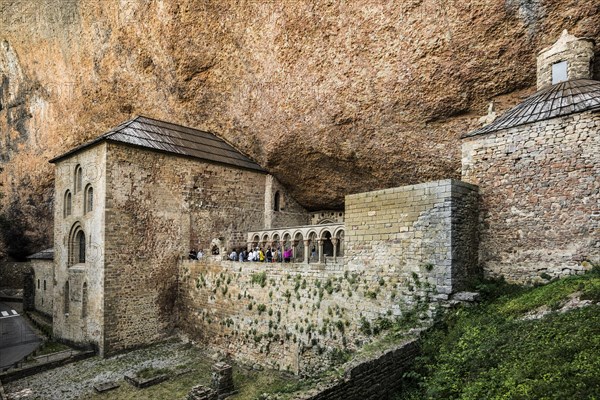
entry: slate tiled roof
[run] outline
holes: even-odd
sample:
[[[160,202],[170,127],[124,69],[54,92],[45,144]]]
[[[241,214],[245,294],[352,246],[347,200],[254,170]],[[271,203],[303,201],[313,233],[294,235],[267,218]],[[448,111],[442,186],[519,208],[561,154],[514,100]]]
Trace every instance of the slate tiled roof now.
[[[198,130],[142,116],[139,116],[123,123],[91,141],[83,144],[49,161],[56,162],[94,144],[104,141],[116,142],[150,149],[158,151],[210,161],[258,171],[265,172],[263,168],[254,161],[237,150],[222,139],[211,133]]]
[[[31,255],[26,258],[30,259],[42,259],[53,260],[54,256],[54,250],[53,248],[49,248],[41,251],[37,253]]]
[[[492,123],[462,136],[464,138],[492,132],[517,126],[590,110],[600,110],[600,81],[578,79],[562,82],[548,87],[537,92],[515,107],[502,115]]]

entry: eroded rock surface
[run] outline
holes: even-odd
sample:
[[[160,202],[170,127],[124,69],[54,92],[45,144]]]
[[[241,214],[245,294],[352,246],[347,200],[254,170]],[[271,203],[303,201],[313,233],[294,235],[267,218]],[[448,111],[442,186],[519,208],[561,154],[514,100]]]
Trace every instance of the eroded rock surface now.
[[[5,208],[25,222],[21,232],[32,241],[24,245],[35,248],[50,243],[53,169],[46,160],[139,113],[217,133],[266,167],[309,209],[342,207],[344,194],[441,178],[460,177],[460,133],[476,128],[491,99],[495,100],[498,114],[535,90],[535,52],[554,42],[564,28],[577,36],[600,38],[600,13],[597,2],[559,1],[411,1],[383,2],[367,0],[351,1],[158,1],[128,0],[119,2],[3,0],[0,4],[0,157]]]

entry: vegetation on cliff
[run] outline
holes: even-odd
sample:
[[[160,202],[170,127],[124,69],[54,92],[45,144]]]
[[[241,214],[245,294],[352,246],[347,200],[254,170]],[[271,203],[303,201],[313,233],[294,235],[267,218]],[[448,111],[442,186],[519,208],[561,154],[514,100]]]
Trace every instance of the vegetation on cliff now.
[[[502,282],[486,283],[479,288],[485,295],[485,303],[476,307],[459,309],[447,315],[422,340],[422,355],[418,358],[416,368],[407,374],[411,387],[396,399],[568,399],[596,399],[600,390],[598,375],[600,368],[600,268],[596,267],[589,274],[554,281],[540,287],[527,288],[509,285]]]

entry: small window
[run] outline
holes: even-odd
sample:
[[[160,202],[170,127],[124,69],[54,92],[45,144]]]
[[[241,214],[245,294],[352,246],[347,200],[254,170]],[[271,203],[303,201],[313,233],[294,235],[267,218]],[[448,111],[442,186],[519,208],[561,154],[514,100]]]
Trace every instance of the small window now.
[[[84,318],[87,316],[88,298],[88,287],[87,282],[84,282],[82,289],[82,302],[81,317]]]
[[[82,190],[82,167],[78,164],[75,169],[74,178],[75,185],[74,190],[75,194]]]
[[[280,211],[281,196],[279,191],[276,191],[274,198],[274,211]]]
[[[46,291],[47,286],[46,281],[45,279],[43,282],[43,290]]]
[[[85,196],[85,213],[89,212],[93,210],[93,187],[89,185],[86,189]]]
[[[70,296],[69,287],[69,283],[68,280],[65,284],[64,289],[64,314],[69,314],[70,306]]]
[[[552,65],[552,84],[555,84],[569,80],[568,79],[568,65],[567,61],[562,61],[556,63]]]
[[[83,231],[79,231],[76,236],[76,243],[78,247],[78,258],[77,256],[78,263],[85,263],[85,235]]]
[[[37,282],[37,289],[40,289],[40,279],[38,279]]]
[[[72,207],[72,200],[71,191],[67,190],[64,196],[63,213],[65,218],[66,217],[71,215]]]

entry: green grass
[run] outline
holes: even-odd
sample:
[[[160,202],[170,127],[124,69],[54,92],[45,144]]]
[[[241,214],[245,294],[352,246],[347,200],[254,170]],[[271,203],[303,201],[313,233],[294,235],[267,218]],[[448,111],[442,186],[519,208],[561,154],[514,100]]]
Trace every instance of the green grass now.
[[[35,356],[40,356],[68,350],[71,348],[61,343],[60,343],[52,341],[47,341],[36,351]]]
[[[417,360],[414,370],[406,374],[409,389],[398,395],[398,399],[600,399],[600,308],[598,304],[563,312],[553,312],[540,319],[526,320],[522,316],[542,309],[557,310],[575,293],[584,298],[599,302],[600,274],[596,272],[582,276],[572,277],[552,282],[544,286],[531,288],[517,287],[496,282],[481,286],[488,299],[480,306],[460,309],[450,314],[425,336],[422,342],[422,355]]]
[[[277,393],[284,395],[293,393],[306,388],[309,383],[292,376],[274,371],[252,371],[241,368],[234,367],[234,384],[239,392],[235,395],[228,398],[234,400],[254,400],[260,397],[261,394],[266,393],[272,394]]]

